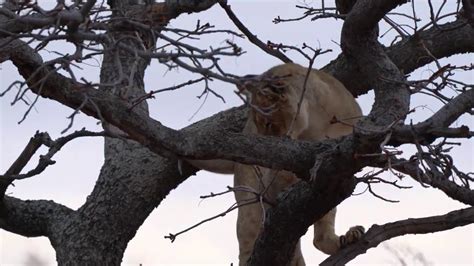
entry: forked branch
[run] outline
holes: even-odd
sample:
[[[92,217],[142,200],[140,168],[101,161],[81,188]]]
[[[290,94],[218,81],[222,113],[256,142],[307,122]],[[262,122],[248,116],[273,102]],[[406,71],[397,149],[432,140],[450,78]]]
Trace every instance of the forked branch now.
[[[52,158],[62,147],[70,141],[76,138],[81,137],[103,136],[107,135],[102,132],[92,132],[82,129],[71,134],[54,140],[51,139],[48,133],[41,133],[37,132],[34,137],[32,137],[20,155],[6,172],[4,175],[0,175],[0,197],[4,195],[8,186],[15,180],[19,180],[31,177],[41,173],[49,166],[55,163]],[[21,171],[30,160],[35,153],[42,145],[49,147],[48,151],[45,155],[41,155],[37,166],[33,169],[24,174],[20,174]]]

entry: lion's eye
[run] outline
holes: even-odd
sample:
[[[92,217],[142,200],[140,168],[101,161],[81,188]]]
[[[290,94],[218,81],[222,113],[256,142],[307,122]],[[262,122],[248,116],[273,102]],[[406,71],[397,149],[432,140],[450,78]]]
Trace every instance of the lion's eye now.
[[[267,87],[274,93],[278,94],[282,94],[284,92],[284,88],[285,88],[283,84],[279,85],[279,83],[275,84],[269,84]]]

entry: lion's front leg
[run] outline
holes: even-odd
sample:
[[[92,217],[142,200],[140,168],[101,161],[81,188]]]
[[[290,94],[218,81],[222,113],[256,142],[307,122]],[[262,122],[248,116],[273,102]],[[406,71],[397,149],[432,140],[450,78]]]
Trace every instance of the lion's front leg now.
[[[277,194],[281,191],[280,185],[288,181],[284,181],[291,178],[285,173],[280,173],[276,172],[276,179],[269,175],[272,171],[260,168],[258,172],[253,166],[242,165],[238,164],[235,169],[234,183],[235,195],[236,200],[239,206],[237,221],[237,236],[239,244],[239,266],[245,265],[253,252],[254,244],[263,225],[264,207],[266,210],[269,206],[258,201],[259,193],[264,193],[265,199],[271,202],[275,202]],[[305,266],[301,250],[299,241],[290,265],[295,266]],[[258,202],[255,203],[256,198]],[[251,204],[247,203],[254,202]]]
[[[235,169],[234,181],[235,197],[238,207],[237,228],[237,236],[239,244],[239,265],[245,265],[251,254],[257,237],[262,224],[263,206],[255,202],[258,198],[258,193],[263,189],[262,185],[263,183],[259,180],[254,168],[252,166],[236,164]]]
[[[335,230],[334,226],[335,224],[336,208],[334,208],[319,220],[314,223],[314,236],[313,243],[316,248],[321,251],[327,254],[331,255],[336,253],[340,249],[348,245],[357,241],[361,238],[365,231],[364,227],[360,226],[351,227],[345,235],[339,236],[335,234]]]
[[[261,218],[262,212],[261,208],[258,203],[241,207],[240,207],[238,211],[237,224],[237,236],[239,244],[239,265],[246,265],[247,261],[250,257],[253,250],[254,244],[257,237],[261,228]]]

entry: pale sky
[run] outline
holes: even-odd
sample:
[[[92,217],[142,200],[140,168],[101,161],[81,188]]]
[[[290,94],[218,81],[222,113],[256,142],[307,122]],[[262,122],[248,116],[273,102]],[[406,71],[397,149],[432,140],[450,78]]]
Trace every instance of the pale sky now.
[[[211,265],[228,265],[232,262],[237,263],[238,249],[235,231],[236,212],[215,220],[178,237],[173,244],[163,237],[169,233],[175,233],[204,219],[221,212],[233,203],[233,195],[228,195],[201,201],[198,196],[225,190],[227,185],[232,185],[232,175],[218,175],[202,171],[196,176],[192,176],[169,195],[145,222],[127,248],[123,261],[123,265]],[[103,141],[98,138],[82,138],[68,144],[53,158],[58,162],[38,176],[17,182],[8,191],[9,195],[24,199],[50,199],[75,209],[81,205],[92,190],[103,161]],[[425,189],[407,177],[401,184],[414,185],[413,189],[400,191],[383,185],[375,187],[378,193],[401,202],[396,204],[384,202],[367,193],[349,198],[339,206],[336,221],[338,233],[342,234],[351,226],[359,224],[367,228],[376,223],[381,224],[402,219],[444,214],[453,210],[463,208],[463,204],[454,201],[435,189]],[[304,42],[313,47],[330,48],[335,51],[318,57],[315,67],[322,67],[337,56],[341,21],[328,20],[273,24],[271,20],[277,16],[289,18],[299,16],[301,12],[293,6],[301,1],[229,1],[234,11],[240,18],[260,39],[300,46]],[[48,99],[41,99],[24,122],[18,125],[27,107],[23,104],[10,105],[15,92],[11,92],[0,100],[0,143],[1,147],[0,172],[4,172],[16,158],[36,130],[48,131],[53,138],[60,137],[60,132],[70,123],[66,117],[74,111]],[[210,95],[198,113],[193,117],[203,100],[195,98],[203,91],[203,85],[199,84],[176,91],[162,93],[149,102],[151,116],[171,128],[180,128],[225,109],[243,104],[235,94],[233,85],[215,81],[211,87],[226,99],[226,103]],[[407,236],[386,242],[390,248],[415,256],[419,252],[433,265],[474,265],[474,226],[470,225],[445,232],[425,235]],[[25,265],[30,253],[48,264],[55,265],[54,251],[46,238],[26,238],[0,230],[0,265]],[[280,62],[244,40],[233,39],[248,52],[241,57],[223,59],[221,63],[226,71],[238,74],[260,73]],[[155,90],[184,82],[195,76],[183,70],[170,72],[155,62],[147,70],[145,85],[147,90]],[[194,28],[197,19],[213,24],[220,29],[235,28],[218,5],[209,10],[198,14],[183,15],[171,22],[171,27]],[[353,260],[352,265],[397,265],[395,257],[382,245]],[[473,172],[473,141],[463,141],[463,146],[453,148],[453,157],[458,167],[466,172]],[[419,107],[411,117],[416,122],[424,119],[442,106],[433,99],[425,97],[415,97],[411,107]],[[312,228],[302,239],[303,252],[307,264],[315,265],[327,257],[312,246]],[[8,62],[0,65],[0,90],[5,89],[10,83],[19,78],[15,68]],[[75,119],[74,129],[85,127],[91,130],[100,130],[95,120],[81,114]],[[223,34],[205,38],[195,44],[201,47],[216,46],[231,36]],[[90,80],[98,80],[99,67],[93,66],[84,69],[80,74]],[[371,95],[363,95],[357,99],[365,114],[369,112],[373,99]],[[458,65],[474,61],[472,55],[454,56],[449,62]],[[415,72],[411,78],[416,79],[430,76],[435,67],[431,66]],[[472,117],[463,116],[456,123],[457,127],[464,124],[473,129],[474,125]],[[472,73],[458,76],[468,83],[474,83],[474,77]],[[289,54],[291,58],[302,64],[307,64],[302,57]],[[405,156],[409,157],[414,150],[405,148]],[[36,159],[24,169],[30,169],[37,163]],[[417,14],[421,16],[429,11],[420,9]],[[55,3],[50,0],[40,0],[40,3]],[[34,99],[35,95],[29,94],[29,99]],[[38,154],[45,153],[44,147]],[[356,192],[364,188],[357,187]]]

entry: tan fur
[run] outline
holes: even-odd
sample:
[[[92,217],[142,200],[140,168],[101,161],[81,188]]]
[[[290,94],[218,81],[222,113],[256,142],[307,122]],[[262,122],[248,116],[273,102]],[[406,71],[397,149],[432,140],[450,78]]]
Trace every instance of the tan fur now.
[[[247,93],[251,107],[249,118],[244,129],[244,133],[279,136],[288,136],[294,139],[313,140],[320,140],[352,134],[352,126],[362,114],[360,108],[352,96],[338,80],[326,73],[316,70],[310,70],[303,99],[299,113],[297,115],[297,106],[303,91],[308,69],[296,64],[284,64],[272,68],[253,80],[245,83],[239,89]],[[259,192],[265,191],[264,198],[270,202],[275,202],[279,193],[299,180],[292,173],[284,171],[277,171],[249,165],[236,164],[234,168],[234,187],[250,189]],[[314,223],[314,246],[325,253],[333,254],[341,248],[341,244],[346,245],[356,241],[360,238],[364,231],[361,226],[352,227],[345,235],[340,237],[335,234],[334,227],[336,209],[334,209]],[[262,204],[251,204],[238,208],[237,233],[239,244],[239,257],[240,265],[244,265],[251,254],[255,240],[261,228],[263,211]],[[238,190],[235,194],[238,203],[243,204],[255,198],[255,194]],[[298,244],[291,265],[304,265],[304,261]],[[223,172],[223,167],[228,172],[229,165],[224,163],[222,167],[213,167]],[[333,123],[335,119],[344,123]],[[270,206],[263,204],[265,209]],[[204,169],[214,168],[209,166]]]

